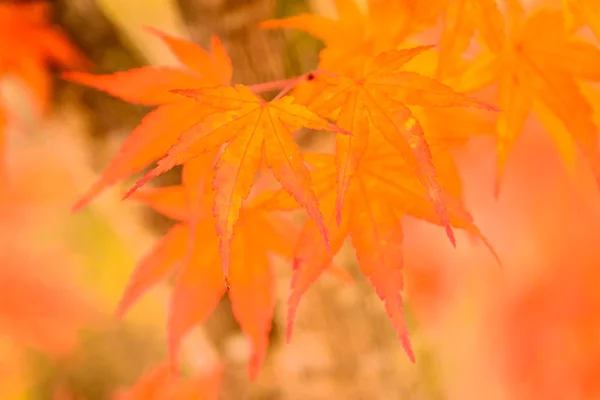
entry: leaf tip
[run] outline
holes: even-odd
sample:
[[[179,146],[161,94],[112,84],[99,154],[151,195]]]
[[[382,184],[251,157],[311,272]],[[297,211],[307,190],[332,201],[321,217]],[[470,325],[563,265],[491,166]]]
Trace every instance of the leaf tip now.
[[[446,226],[446,233],[450,241],[454,248],[456,248],[456,240],[454,232],[449,222],[448,222]]]

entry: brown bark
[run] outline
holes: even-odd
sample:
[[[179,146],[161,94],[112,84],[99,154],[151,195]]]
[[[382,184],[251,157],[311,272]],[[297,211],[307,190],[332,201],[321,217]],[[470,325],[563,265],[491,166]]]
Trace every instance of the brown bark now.
[[[93,63],[93,73],[113,73],[149,64],[144,56],[128,43],[125,38],[99,8],[95,0],[55,0],[53,9],[55,21],[69,36],[74,43]],[[88,125],[93,166],[98,171],[102,171],[116,154],[119,146],[151,108],[128,103],[105,93],[82,85],[57,79],[54,102],[60,106],[74,107],[85,115]],[[147,213],[150,225],[160,231],[165,232],[172,224],[171,220],[149,209]],[[180,180],[180,169],[176,168],[156,178],[153,182],[159,185],[177,184]]]
[[[285,66],[282,52],[284,44],[281,33],[259,30],[256,26],[260,21],[274,17],[275,5],[275,0],[179,0],[182,12],[194,40],[204,46],[208,46],[211,35],[219,35],[231,57],[234,67],[234,83],[253,84],[278,79],[285,77]]]
[[[106,18],[93,0],[55,0],[53,9],[55,22],[68,34],[70,38],[94,64],[94,73],[110,73],[140,66],[146,63],[145,58],[125,43],[119,34],[117,28]],[[107,133],[134,127],[146,112],[146,108],[130,104],[93,89],[64,81],[58,79],[56,91],[57,102],[77,102],[90,120],[90,129],[94,137],[106,137]]]

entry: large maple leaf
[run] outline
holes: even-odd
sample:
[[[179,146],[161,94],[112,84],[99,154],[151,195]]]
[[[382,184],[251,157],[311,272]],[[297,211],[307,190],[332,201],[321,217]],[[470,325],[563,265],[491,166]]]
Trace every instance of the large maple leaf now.
[[[123,295],[117,310],[117,315],[123,315],[144,292],[173,273],[177,274],[170,305],[168,328],[169,351],[172,361],[176,357],[181,339],[194,325],[201,322],[210,315],[225,292],[220,255],[217,250],[219,240],[214,228],[215,222],[212,211],[215,193],[210,190],[211,177],[214,173],[210,165],[215,156],[211,153],[187,162],[183,168],[183,185],[157,188],[136,192],[134,197],[165,215],[178,221],[139,263]],[[230,273],[228,278],[229,294],[234,314],[244,333],[250,337],[253,345],[253,354],[249,367],[250,377],[255,377],[259,371],[266,353],[274,306],[274,283],[269,260],[270,253],[291,260],[298,232],[297,227],[286,217],[277,212],[277,203],[273,201],[270,192],[266,191],[258,194],[242,208],[237,228],[233,236]],[[339,271],[332,271],[338,275],[345,276]]]
[[[600,50],[592,44],[569,34],[560,10],[538,10],[528,16],[516,1],[510,0],[506,16],[506,37],[501,51],[497,53],[483,52],[464,77],[476,77],[470,88],[474,90],[498,81],[498,105],[503,111],[499,114],[497,122],[498,172],[496,190],[498,194],[502,174],[509,152],[532,110],[541,114],[542,122],[551,120],[544,115],[549,114],[561,126],[545,126],[548,131],[567,129],[579,149],[589,162],[596,177],[600,180],[600,155],[597,148],[597,128],[593,121],[593,107],[581,90],[579,80],[600,81]]]
[[[312,89],[303,99],[311,109],[328,118],[336,120],[339,127],[354,133],[352,137],[338,136],[336,146],[336,162],[339,185],[338,190],[336,212],[339,220],[341,215],[346,191],[362,156],[366,150],[370,131],[376,129],[381,131],[387,142],[397,149],[412,168],[412,173],[417,175],[425,185],[452,242],[454,238],[436,176],[437,172],[433,164],[430,149],[420,122],[415,118],[409,106],[436,107],[469,106],[492,110],[491,106],[453,90],[448,86],[433,79],[414,72],[403,70],[404,65],[419,54],[431,48],[431,46],[421,46],[409,49],[386,51],[373,58],[367,58],[362,69],[342,75],[319,74],[311,81]]]
[[[108,187],[140,171],[164,155],[175,142],[180,134],[194,125],[202,117],[212,112],[212,108],[173,93],[172,90],[227,85],[231,83],[232,69],[231,61],[218,37],[213,37],[210,53],[194,43],[170,36],[155,29],[148,29],[164,42],[182,63],[183,67],[179,68],[147,66],[105,75],[97,75],[82,73],[64,73],[63,78],[101,90],[129,102],[152,106],[159,105],[155,110],[151,111],[124,141],[117,155],[99,178],[75,205],[74,209],[81,208]]]
[[[333,254],[338,252],[347,236],[351,238],[361,270],[370,280],[385,305],[386,311],[401,339],[407,355],[414,361],[414,355],[410,344],[402,310],[403,304],[401,294],[403,283],[401,272],[403,235],[401,221],[404,215],[411,215],[438,224],[442,222],[427,194],[427,189],[411,172],[411,167],[396,149],[388,145],[382,134],[378,132],[370,135],[369,144],[348,184],[347,205],[343,210],[340,223],[336,223],[336,194],[339,186],[336,160],[334,155],[322,154],[306,154],[307,161],[316,168],[311,171],[316,192],[321,201],[322,211],[331,234],[331,253],[317,239],[318,231],[313,221],[309,220],[303,226],[295,255],[294,272],[288,314],[288,341],[291,335],[296,309],[303,294],[331,262]],[[466,230],[482,240],[493,251],[459,200],[460,181],[451,156],[441,149],[439,154],[436,146],[434,160],[441,172],[440,181],[445,188],[439,193],[448,207],[449,222],[454,226]],[[285,196],[280,195],[278,204],[286,204]],[[287,206],[292,208],[293,200],[288,198]]]
[[[325,119],[301,105],[294,104],[292,96],[283,97],[266,102],[241,84],[234,87],[226,87],[178,90],[177,92],[194,99],[198,104],[212,108],[212,112],[193,127],[182,134],[177,142],[149,173],[130,190],[126,197],[154,177],[201,154],[219,149],[224,144],[228,144],[217,162],[213,185],[216,192],[214,207],[217,232],[221,239],[219,245],[225,276],[230,262],[230,248],[243,200],[248,196],[263,161],[285,190],[294,196],[320,228],[324,241],[328,243],[328,236],[318,206],[318,200],[313,191],[308,170],[304,164],[300,150],[293,139],[292,132],[302,127],[345,133]]]
[[[72,44],[61,30],[49,22],[50,3],[45,1],[35,1],[24,3],[0,2],[0,78],[11,75],[20,80],[30,92],[36,112],[43,113],[48,107],[52,81],[48,66],[55,65],[62,69],[82,69],[88,65],[87,60]]]

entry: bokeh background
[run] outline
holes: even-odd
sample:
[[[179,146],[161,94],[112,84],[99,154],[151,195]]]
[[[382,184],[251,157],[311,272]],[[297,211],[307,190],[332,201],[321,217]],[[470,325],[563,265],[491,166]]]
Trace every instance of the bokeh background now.
[[[565,137],[548,138],[539,122],[531,117],[509,160],[500,198],[494,199],[495,153],[492,121],[478,121],[479,135],[455,152],[464,182],[466,204],[503,261],[500,269],[484,247],[459,234],[457,250],[451,247],[442,229],[410,218],[405,221],[405,256],[406,308],[417,359],[414,365],[408,361],[379,299],[358,270],[351,249],[344,249],[337,259],[356,278],[353,284],[326,274],[309,290],[299,309],[293,339],[284,343],[285,311],[291,273],[289,265],[276,265],[278,302],[267,362],[257,381],[250,383],[245,370],[250,348],[236,323],[225,298],[206,323],[196,328],[184,342],[184,362],[191,371],[210,371],[222,362],[225,367],[219,399],[499,399],[600,399],[600,258],[600,196],[584,163]],[[15,119],[5,127],[8,176],[13,183],[0,187],[0,399],[107,400],[120,388],[131,386],[144,372],[164,360],[167,284],[150,291],[122,321],[111,315],[137,261],[173,223],[131,201],[119,200],[126,183],[102,195],[84,210],[71,215],[69,207],[96,178],[147,110],[55,77],[50,111],[42,118],[35,113],[25,86],[9,75],[0,77],[2,101]],[[213,33],[221,37],[233,61],[235,83],[251,84],[292,77],[315,67],[322,43],[299,31],[260,31],[255,26],[261,20],[307,12],[336,16],[332,0],[55,0],[51,17],[92,62],[94,73],[109,73],[144,65],[175,65],[175,59],[158,39],[144,30],[147,25],[207,46]],[[318,149],[325,144],[314,134],[298,138],[304,149]],[[155,180],[156,186],[179,182],[178,169]],[[468,133],[473,127],[457,119],[447,126]],[[589,88],[595,95],[596,121],[600,127],[600,97],[596,88]],[[561,161],[557,144],[569,161],[568,166]]]

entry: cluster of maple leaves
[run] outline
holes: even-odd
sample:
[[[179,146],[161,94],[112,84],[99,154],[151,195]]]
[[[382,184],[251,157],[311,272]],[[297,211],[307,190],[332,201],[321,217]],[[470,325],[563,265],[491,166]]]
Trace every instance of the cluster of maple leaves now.
[[[369,0],[366,14],[351,0],[336,0],[337,20],[307,14],[261,23],[261,29],[302,29],[325,42],[317,69],[279,84],[281,93],[269,101],[260,95],[274,83],[246,86],[232,83],[232,63],[220,39],[213,36],[210,50],[151,28],[147,31],[162,40],[183,64],[179,68],[147,66],[105,75],[66,71],[63,78],[95,88],[132,103],[155,106],[125,140],[115,158],[74,208],[79,210],[107,188],[157,163],[126,193],[177,222],[137,265],[116,312],[121,316],[150,288],[175,274],[168,324],[168,345],[172,365],[176,363],[179,344],[191,327],[207,319],[227,290],[235,316],[254,347],[248,371],[255,378],[264,362],[275,302],[272,255],[291,261],[293,272],[288,312],[288,338],[300,298],[326,269],[349,236],[360,267],[379,295],[410,359],[414,359],[402,310],[402,218],[411,215],[444,227],[451,242],[455,244],[454,228],[463,229],[481,240],[496,255],[462,203],[461,181],[450,150],[481,131],[458,132],[452,121],[476,128],[479,121],[494,120],[497,141],[498,164],[497,193],[508,153],[533,110],[555,139],[574,143],[600,181],[600,159],[592,101],[598,90],[587,82],[600,82],[600,48],[575,33],[585,25],[600,41],[600,8],[595,0],[543,1],[545,7],[530,10],[517,0]],[[8,68],[21,74],[40,93],[48,88],[38,63],[48,57],[70,66],[81,58],[57,43],[48,45],[52,52],[29,46],[32,55],[20,54],[0,59],[0,74]],[[335,134],[334,152],[313,153],[300,150],[293,137],[300,128]],[[151,179],[181,164],[182,185],[139,189]],[[491,86],[496,87],[496,101],[484,102],[469,93]],[[303,210],[307,217],[299,228],[291,219],[291,211]],[[27,30],[35,45],[44,46],[49,39],[40,40]],[[0,30],[5,26],[0,10]]]

